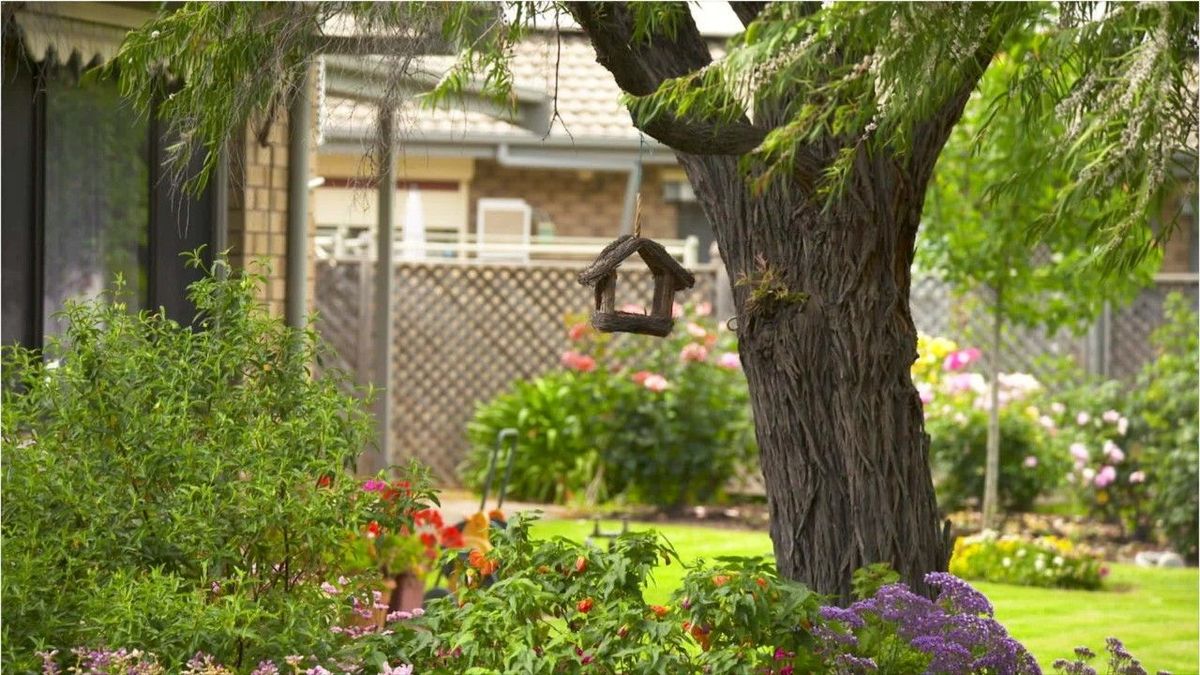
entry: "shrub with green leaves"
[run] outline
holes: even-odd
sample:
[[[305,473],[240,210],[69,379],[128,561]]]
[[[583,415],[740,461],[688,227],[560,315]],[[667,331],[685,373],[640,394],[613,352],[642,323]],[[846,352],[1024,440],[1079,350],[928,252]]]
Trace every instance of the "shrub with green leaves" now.
[[[1156,526],[1167,538],[1175,549],[1195,563],[1197,559],[1197,543],[1200,539],[1200,502],[1196,487],[1200,479],[1200,458],[1197,453],[1198,433],[1200,429],[1200,339],[1196,329],[1198,318],[1187,299],[1178,293],[1168,297],[1165,309],[1166,322],[1151,337],[1157,357],[1148,362],[1140,374],[1132,398],[1132,436],[1136,439],[1150,469],[1147,475],[1152,496],[1150,509]]]
[[[1011,535],[999,536],[995,532],[987,531],[975,536],[957,538],[948,570],[959,578],[1029,586],[1093,590],[1099,589],[1108,571],[1100,558],[1078,549],[1068,540],[1052,536],[1027,539]]]
[[[342,474],[368,442],[370,426],[360,401],[342,392],[336,372],[314,377],[310,368],[321,352],[314,332],[292,330],[268,315],[257,299],[263,278],[234,270],[225,278],[209,274],[189,289],[200,316],[194,326],[185,326],[151,312],[130,313],[117,292],[99,300],[67,305],[65,335],[41,353],[18,347],[4,351],[3,432],[3,667],[16,673],[38,669],[38,649],[132,645],[155,652],[172,671],[198,650],[238,667],[289,654],[321,654],[333,648],[328,627],[342,611],[318,588],[337,562],[346,534],[359,523],[358,484]]]
[[[706,306],[682,308],[678,327],[666,339],[598,334],[579,317],[568,318],[572,349],[563,354],[563,369],[532,380],[515,382],[513,389],[480,406],[467,431],[474,447],[464,467],[464,480],[473,487],[481,486],[497,432],[508,426],[520,432],[510,491],[515,498],[552,501],[624,499],[634,502],[674,507],[720,496],[731,476],[756,469],[756,450],[747,384],[741,369],[734,334],[719,330]]]

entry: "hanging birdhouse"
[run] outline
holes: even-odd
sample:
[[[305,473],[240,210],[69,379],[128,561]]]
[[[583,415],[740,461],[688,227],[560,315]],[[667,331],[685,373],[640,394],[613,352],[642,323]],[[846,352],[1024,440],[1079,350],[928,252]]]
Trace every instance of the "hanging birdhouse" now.
[[[596,260],[578,276],[581,284],[594,287],[595,299],[595,311],[592,316],[592,326],[603,332],[620,332],[644,334],[664,337],[670,333],[674,322],[672,314],[675,292],[693,287],[695,276],[679,264],[660,243],[634,235],[623,235],[605,247]],[[634,253],[638,254],[652,273],[654,281],[654,293],[650,315],[618,311],[615,306],[615,296],[618,268],[623,261]]]

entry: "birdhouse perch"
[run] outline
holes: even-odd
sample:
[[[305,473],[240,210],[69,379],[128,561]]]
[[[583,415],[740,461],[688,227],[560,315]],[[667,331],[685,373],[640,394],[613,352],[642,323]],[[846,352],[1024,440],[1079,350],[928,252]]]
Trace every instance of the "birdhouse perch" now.
[[[595,287],[595,310],[592,316],[592,326],[603,332],[620,332],[644,334],[664,337],[670,333],[674,322],[672,314],[674,295],[677,291],[691,288],[695,282],[695,276],[679,264],[660,243],[634,235],[623,235],[605,247],[594,262],[579,275],[580,284]],[[618,311],[615,306],[615,295],[617,279],[617,269],[623,261],[636,252],[652,273],[654,281],[654,295],[649,315]]]

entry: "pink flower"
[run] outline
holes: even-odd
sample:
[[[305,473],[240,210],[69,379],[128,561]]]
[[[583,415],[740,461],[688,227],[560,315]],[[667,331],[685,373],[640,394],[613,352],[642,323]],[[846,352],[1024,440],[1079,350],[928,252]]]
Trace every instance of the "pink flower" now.
[[[1116,424],[1121,417],[1120,413],[1114,410],[1108,410],[1103,413],[1102,416],[1103,421],[1112,424]]]
[[[643,386],[647,389],[659,393],[666,390],[670,385],[664,376],[655,373],[649,375],[644,379]]]
[[[578,323],[571,326],[568,331],[568,336],[571,341],[578,341],[582,339],[587,335],[589,328],[588,323]]]
[[[632,381],[636,384],[643,385],[647,378],[654,374],[649,371],[638,371],[631,376]]]
[[[672,318],[680,318],[683,314],[683,308],[681,304],[677,302],[674,302],[672,308]]]
[[[1056,431],[1056,425],[1053,419],[1048,416],[1043,415],[1039,418],[1039,422],[1041,426],[1049,431]]]
[[[701,302],[696,305],[695,312],[698,316],[708,316],[712,314],[713,307],[710,302]]]
[[[1139,484],[1144,482],[1146,478],[1146,475],[1144,471],[1139,470],[1133,472],[1129,475],[1128,482],[1132,484]]]
[[[683,362],[690,362],[688,361],[700,362],[705,361],[708,355],[708,350],[703,345],[695,343],[689,343],[681,349],[680,357]]]
[[[362,490],[370,492],[381,491],[389,487],[386,481],[371,479],[370,480],[364,481],[361,487]]]
[[[1106,440],[1103,447],[1105,456],[1114,464],[1118,464],[1125,459],[1125,454],[1117,445],[1110,440]]]
[[[1026,468],[1035,468],[1038,464],[1038,460],[1036,456],[1030,455],[1025,458],[1022,465]]]
[[[1076,421],[1079,426],[1083,426],[1087,424],[1091,419],[1090,415],[1086,412],[1080,411],[1082,412],[1077,413]]]
[[[1064,413],[1066,409],[1064,404],[1058,402],[1054,402],[1050,405],[1052,412],[1060,415]]]
[[[1096,475],[1094,479],[1095,486],[1099,488],[1104,488],[1115,481],[1117,477],[1117,473],[1114,467],[1105,464]]]
[[[927,405],[933,401],[934,395],[932,385],[926,382],[920,382],[916,386],[922,404]]]
[[[1104,578],[1108,576],[1111,570],[1106,566],[1101,566],[1098,571],[1101,578]]]
[[[619,311],[621,312],[633,314],[646,314],[644,307],[633,303],[627,303],[620,306]]]
[[[976,348],[969,348],[950,353],[946,357],[943,364],[944,371],[956,371],[966,367],[980,358],[981,354],[980,350]]]
[[[739,354],[732,352],[726,352],[721,354],[718,360],[718,366],[732,370],[736,370],[741,368],[740,358]]]
[[[573,351],[567,351],[562,356],[561,362],[565,367],[582,372],[590,372],[595,369],[596,363],[593,357]]]
[[[321,590],[328,595],[336,595],[340,592],[337,588],[328,582],[323,582],[320,587]]]
[[[689,322],[686,327],[687,332],[693,337],[702,339],[707,337],[708,333],[706,329],[699,325],[693,322]]]
[[[413,669],[413,665],[403,664],[393,667],[385,662],[379,671],[379,675],[412,675]]]
[[[1084,444],[1078,442],[1070,444],[1069,448],[1070,453],[1077,461],[1086,461],[1090,458],[1090,453]]]

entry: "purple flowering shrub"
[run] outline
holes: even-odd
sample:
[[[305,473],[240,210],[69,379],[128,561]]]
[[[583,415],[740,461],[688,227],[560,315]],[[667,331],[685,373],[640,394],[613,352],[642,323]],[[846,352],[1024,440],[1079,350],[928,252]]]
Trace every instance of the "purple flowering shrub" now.
[[[1124,646],[1120,640],[1114,637],[1109,637],[1106,641],[1106,651],[1109,657],[1103,675],[1148,675],[1148,671],[1140,663]],[[1056,671],[1065,675],[1100,675],[1101,671],[1089,664],[1097,656],[1092,650],[1086,647],[1075,648],[1074,659],[1058,659],[1052,664]],[[1158,671],[1158,675],[1170,675],[1165,671]]]
[[[818,641],[816,651],[828,660],[836,673],[878,672],[883,673],[986,673],[1000,675],[1027,675],[1041,672],[1033,656],[994,619],[993,609],[986,597],[965,582],[947,573],[929,573],[925,582],[939,591],[935,601],[913,593],[903,583],[890,583],[846,608],[823,607],[820,614],[826,622],[812,630]]]

